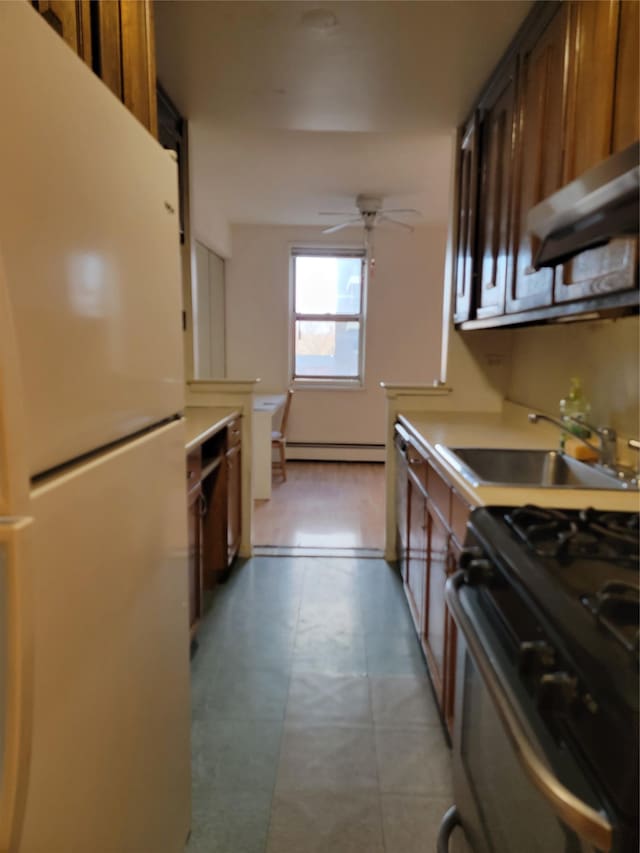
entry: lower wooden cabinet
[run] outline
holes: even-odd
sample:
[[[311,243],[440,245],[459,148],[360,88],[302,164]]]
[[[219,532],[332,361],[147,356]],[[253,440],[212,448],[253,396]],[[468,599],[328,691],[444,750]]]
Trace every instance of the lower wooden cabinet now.
[[[395,508],[396,518],[396,550],[402,578],[406,581],[406,569],[408,534],[407,528],[408,524],[408,465],[406,455],[408,443],[408,436],[400,426],[396,432],[394,443],[394,450],[396,466],[396,504]]]
[[[443,720],[449,732],[453,731],[456,653],[456,627],[445,602],[445,585],[449,576],[456,571],[471,508],[441,474],[439,469],[427,455],[411,442],[404,452],[404,460],[396,456],[398,478],[404,475],[405,485],[398,495],[406,495],[406,505],[404,509],[397,503],[399,518],[404,511],[407,516],[407,534],[406,557],[401,566],[404,587],[416,630],[423,650]]]
[[[226,502],[227,530],[226,542],[227,548],[227,566],[230,566],[238,552],[239,548],[241,528],[241,448],[239,444],[227,451],[226,457],[227,475],[227,498]]]
[[[239,549],[241,533],[241,437],[240,418],[236,419],[187,455],[186,476],[187,481],[189,618],[192,639],[203,611],[203,590],[215,587],[218,582],[226,578]]]
[[[428,544],[426,565],[428,574],[428,579],[425,598],[426,615],[423,636],[423,645],[429,666],[435,691],[442,707],[443,703],[443,690],[445,678],[445,660],[446,656],[445,637],[445,606],[444,590],[447,577],[449,532],[431,504],[428,511]]]
[[[426,498],[413,475],[409,472],[408,481],[408,533],[406,571],[404,582],[405,588],[416,630],[420,636],[424,630],[425,618],[426,590],[427,576],[427,517]]]
[[[203,588],[202,565],[202,513],[203,501],[201,488],[197,486],[188,493],[188,563],[189,621],[191,638],[195,633],[202,614],[202,596]]]
[[[203,487],[207,508],[204,520],[204,583],[206,588],[213,588],[220,580],[225,580],[239,549],[241,530],[241,440],[240,419],[235,419],[227,427],[220,441],[216,467],[203,482]]]

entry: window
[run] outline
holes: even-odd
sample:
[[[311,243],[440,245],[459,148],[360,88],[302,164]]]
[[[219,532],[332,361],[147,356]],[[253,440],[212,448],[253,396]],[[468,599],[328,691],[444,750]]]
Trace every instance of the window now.
[[[363,373],[364,293],[365,261],[364,251],[352,250],[293,249],[292,254],[293,309],[293,380],[315,383],[337,382],[343,384],[361,384]]]

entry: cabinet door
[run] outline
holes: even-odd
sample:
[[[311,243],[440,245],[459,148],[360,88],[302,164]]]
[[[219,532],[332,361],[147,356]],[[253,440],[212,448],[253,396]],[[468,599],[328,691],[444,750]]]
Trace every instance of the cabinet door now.
[[[457,627],[445,601],[444,609],[445,635],[445,645],[443,697],[443,716],[449,732],[453,734],[455,700],[456,667],[457,655]],[[457,571],[461,549],[453,536],[449,539],[447,574],[450,575]]]
[[[90,7],[89,0],[33,0],[32,5],[45,19],[50,25],[81,58],[91,67],[92,63]]]
[[[446,609],[444,591],[447,576],[449,532],[435,511],[429,510],[429,517],[427,556],[427,604],[423,640],[433,684],[442,709],[444,697],[443,691],[445,667],[445,615]]]
[[[618,27],[619,0],[575,0],[567,5],[569,36],[569,59],[567,71],[567,103],[565,148],[563,170],[563,184],[571,181],[610,155]]]
[[[414,477],[410,475],[408,481],[408,499],[409,511],[407,557],[405,590],[418,636],[422,637],[424,622],[426,587],[427,531],[427,519],[426,500]]]
[[[515,70],[513,69],[498,80],[494,88],[495,95],[488,100],[489,105],[482,119],[480,180],[479,197],[478,257],[479,271],[476,314],[480,318],[502,314],[504,310],[506,285],[509,268],[510,254],[511,184],[513,164],[513,146],[515,82]]]
[[[155,42],[153,19],[153,9],[151,0],[120,0],[121,36],[122,80],[123,92],[122,99],[127,107],[157,139],[157,106],[156,83]]]
[[[111,90],[119,100],[123,100],[122,74],[121,27],[120,2],[111,1],[95,3],[95,13],[93,25],[96,49],[94,57],[94,68],[103,81]]]
[[[200,488],[193,488],[188,495],[188,560],[187,564],[189,597],[189,623],[192,637],[202,614],[202,534],[201,530],[202,508],[202,494]]]
[[[640,23],[640,4],[635,0],[621,0],[619,16],[619,30],[613,114],[613,153],[622,150],[640,138],[640,120],[639,116],[640,96],[640,57],[639,45]]]
[[[621,7],[620,0],[577,0],[568,5],[570,47],[570,60],[567,72],[568,79],[565,151],[563,174],[564,182],[569,182],[610,155],[612,149],[614,93],[616,87],[618,30]],[[557,268],[554,298],[557,304],[630,289],[636,285],[637,239],[615,239],[605,246],[586,251]],[[620,67],[620,74],[637,72],[626,57],[629,46],[625,44],[625,65]],[[619,78],[619,89],[632,91],[637,81],[624,86]],[[620,128],[620,139],[625,135]],[[629,14],[625,8],[625,20]]]
[[[227,566],[231,565],[239,547],[241,527],[241,448],[239,444],[231,449],[226,453],[227,477]]]
[[[513,264],[509,277],[506,298],[506,312],[512,313],[551,304],[553,299],[554,270],[547,268],[534,271],[532,264],[539,247],[539,240],[527,232],[527,214],[530,208],[560,188],[562,181],[562,146],[564,79],[565,54],[567,31],[567,7],[563,4],[539,37],[531,40],[520,53],[518,79],[513,214]]]
[[[478,118],[476,114],[464,131],[459,152],[458,175],[458,199],[457,246],[455,276],[455,291],[454,322],[461,323],[473,317],[473,289],[475,268],[477,191],[478,179]]]
[[[406,565],[407,560],[408,522],[408,468],[404,452],[399,448],[395,446],[396,468],[396,551],[402,579],[406,581],[407,576]]]

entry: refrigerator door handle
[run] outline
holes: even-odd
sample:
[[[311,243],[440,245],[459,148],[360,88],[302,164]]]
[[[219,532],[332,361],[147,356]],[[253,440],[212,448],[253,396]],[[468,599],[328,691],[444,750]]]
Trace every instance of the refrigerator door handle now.
[[[27,556],[31,523],[31,519],[0,519],[0,853],[13,853],[19,846],[27,789],[32,730],[33,682],[33,613],[32,580],[29,573]]]

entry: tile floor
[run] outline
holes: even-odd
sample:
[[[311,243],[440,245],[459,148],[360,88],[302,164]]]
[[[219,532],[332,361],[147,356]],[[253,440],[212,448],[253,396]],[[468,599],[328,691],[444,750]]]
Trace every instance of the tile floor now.
[[[227,584],[219,588],[199,632],[199,648],[192,662],[193,821],[187,853],[421,853],[434,850],[438,823],[451,801],[451,762],[398,576],[383,560],[313,557],[258,557],[237,565]]]

